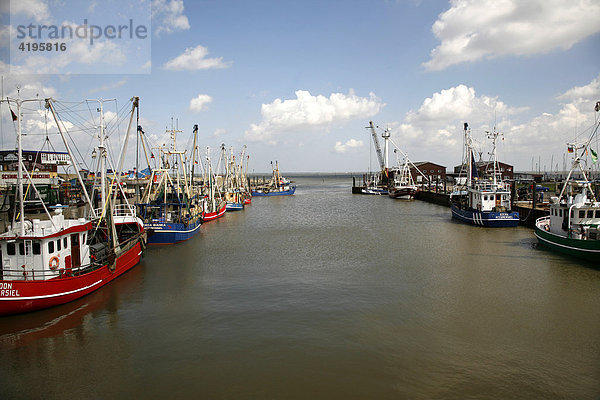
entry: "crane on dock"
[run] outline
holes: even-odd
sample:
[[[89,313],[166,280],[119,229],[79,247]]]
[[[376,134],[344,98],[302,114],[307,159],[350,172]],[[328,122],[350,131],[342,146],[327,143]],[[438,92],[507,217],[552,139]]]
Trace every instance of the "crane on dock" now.
[[[385,159],[384,157],[377,137],[377,133],[375,129],[375,126],[371,120],[369,123],[370,124],[367,128],[371,129],[372,138],[375,146],[376,152],[380,166],[381,173],[386,175],[387,177],[388,171],[387,159],[388,153],[388,140],[390,136],[390,132],[389,129],[385,129],[382,136],[385,140]]]

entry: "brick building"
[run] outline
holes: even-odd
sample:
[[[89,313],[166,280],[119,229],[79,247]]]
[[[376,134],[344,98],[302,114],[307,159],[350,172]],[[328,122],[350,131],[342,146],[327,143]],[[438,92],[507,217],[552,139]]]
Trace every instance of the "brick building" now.
[[[22,150],[23,163],[28,171],[32,171],[57,172],[57,167],[60,165],[70,165],[70,159],[68,153],[64,152],[50,152]],[[17,150],[2,150],[0,153],[0,171],[18,171],[18,154]]]
[[[477,167],[478,173],[480,177],[487,176],[491,176],[493,172],[493,161],[479,161],[475,163]],[[502,162],[498,162],[499,169],[502,176],[502,180],[514,180],[514,170],[513,166]],[[460,165],[454,167],[454,172],[457,176],[460,173],[462,166]],[[464,170],[466,171],[466,167]]]
[[[441,182],[445,181],[446,177],[446,167],[435,163],[429,162],[415,162],[414,165],[422,172],[420,173],[411,165],[411,173],[413,178],[415,182],[420,183],[426,183],[428,178],[431,183],[437,182]]]

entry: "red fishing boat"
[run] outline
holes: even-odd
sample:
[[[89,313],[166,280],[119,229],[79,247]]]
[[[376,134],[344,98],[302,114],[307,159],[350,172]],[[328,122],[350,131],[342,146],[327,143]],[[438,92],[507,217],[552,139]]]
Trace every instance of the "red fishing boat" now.
[[[101,155],[102,195],[101,199],[102,209],[96,210],[89,208],[90,217],[66,219],[62,212],[63,208],[58,205],[52,216],[43,203],[48,219],[26,219],[24,213],[23,180],[24,175],[37,194],[41,198],[22,162],[19,163],[18,178],[19,209],[17,219],[9,226],[8,231],[0,235],[0,316],[32,311],[63,304],[81,297],[101,287],[138,264],[145,244],[145,235],[143,223],[136,215],[135,207],[128,204],[114,204],[118,196],[111,194],[111,189],[122,185],[106,185],[104,161],[103,121],[101,116],[101,143],[98,149]],[[52,100],[48,99],[45,106],[52,112],[70,157],[74,159],[56,115]],[[21,159],[21,117],[20,112],[21,100],[16,100],[18,120],[17,145]],[[76,174],[88,204],[92,203],[80,176]],[[137,106],[137,98],[133,99],[132,114]],[[118,182],[118,174],[113,179]]]

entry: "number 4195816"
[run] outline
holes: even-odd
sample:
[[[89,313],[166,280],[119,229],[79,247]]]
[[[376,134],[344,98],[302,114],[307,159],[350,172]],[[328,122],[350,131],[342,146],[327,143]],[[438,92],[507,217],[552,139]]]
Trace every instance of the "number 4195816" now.
[[[45,42],[41,43],[33,42],[34,43],[26,42],[21,42],[17,49],[24,51],[42,52],[45,51],[65,51],[67,47],[65,43],[60,43],[56,42],[56,43]]]

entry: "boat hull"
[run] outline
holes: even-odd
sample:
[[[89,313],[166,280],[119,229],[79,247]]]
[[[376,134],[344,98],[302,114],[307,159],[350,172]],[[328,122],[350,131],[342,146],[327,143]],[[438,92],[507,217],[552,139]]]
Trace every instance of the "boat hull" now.
[[[182,223],[152,222],[146,223],[145,227],[148,232],[148,244],[155,245],[165,245],[178,243],[189,239],[199,232],[202,222],[202,218],[197,218],[195,221],[191,222],[186,225]]]
[[[291,186],[289,190],[277,191],[264,192],[260,191],[252,191],[252,196],[276,196],[293,195],[295,192],[296,188],[295,186]]]
[[[418,191],[414,188],[407,188],[409,187],[405,188],[393,189],[389,191],[389,197],[396,199],[413,199],[417,192]]]
[[[221,217],[225,214],[226,210],[226,204],[223,204],[219,209],[213,212],[204,213],[203,216],[203,221],[205,222],[214,220]]]
[[[360,193],[360,194],[373,195],[387,195],[389,194],[388,190],[384,189],[366,188],[361,188]]]
[[[540,244],[552,250],[563,254],[597,262],[600,258],[600,240],[586,240],[569,238],[549,232],[541,228],[539,223],[536,223],[535,234]]]
[[[226,209],[226,211],[237,211],[242,210],[244,209],[244,205],[243,203],[227,202]]]
[[[485,212],[473,210],[462,209],[453,204],[451,208],[452,212],[452,217],[460,221],[478,226],[493,227],[516,227],[519,223],[519,213],[514,211],[510,212]]]
[[[67,303],[84,296],[98,289],[129,270],[139,263],[142,253],[142,244],[138,241],[129,249],[116,259],[116,265],[113,271],[106,265],[84,274],[70,277],[63,277],[46,280],[34,280],[30,281],[10,280],[0,281],[0,315],[8,315],[29,312],[43,309]]]

